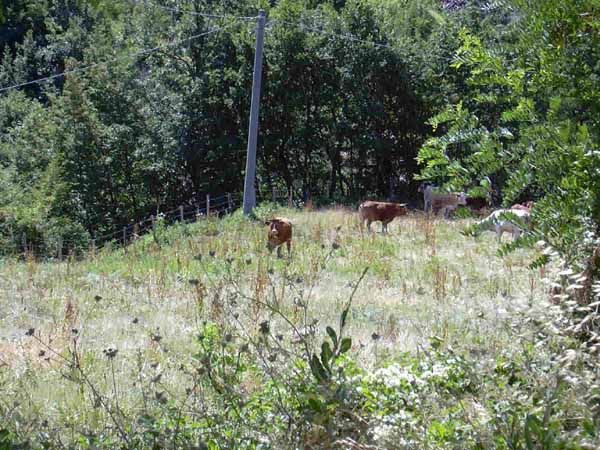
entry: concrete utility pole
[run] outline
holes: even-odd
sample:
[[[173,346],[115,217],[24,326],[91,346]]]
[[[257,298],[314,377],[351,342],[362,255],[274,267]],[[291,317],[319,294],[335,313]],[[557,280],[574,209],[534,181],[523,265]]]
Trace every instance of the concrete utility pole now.
[[[254,65],[251,106],[247,150],[247,157],[245,175],[244,195],[243,204],[243,214],[249,215],[256,204],[255,184],[256,168],[256,153],[258,129],[258,121],[261,83],[263,46],[265,21],[265,11],[259,9],[256,32],[256,45]]]

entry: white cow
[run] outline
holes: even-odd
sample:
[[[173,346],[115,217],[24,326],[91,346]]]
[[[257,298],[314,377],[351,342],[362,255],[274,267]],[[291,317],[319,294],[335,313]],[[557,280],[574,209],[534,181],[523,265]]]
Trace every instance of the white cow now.
[[[524,230],[519,225],[512,221],[510,216],[513,215],[526,225],[529,225],[531,218],[529,211],[517,209],[501,209],[493,212],[486,218],[479,222],[477,224],[476,228],[480,230],[488,230],[495,231],[499,242],[501,240],[503,232],[508,232],[512,234],[513,240],[518,238]]]

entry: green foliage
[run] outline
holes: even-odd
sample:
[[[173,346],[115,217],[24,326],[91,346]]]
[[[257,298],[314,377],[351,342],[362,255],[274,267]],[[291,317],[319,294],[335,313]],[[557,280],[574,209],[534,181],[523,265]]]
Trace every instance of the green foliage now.
[[[208,19],[185,12],[206,11],[238,16],[255,14],[254,4],[238,3],[175,2],[169,5],[182,13],[135,2],[80,1],[51,3],[18,1],[4,11],[0,86],[6,86],[98,63],[95,67],[2,94],[0,146],[2,198],[10,198],[8,209],[32,204],[16,195],[25,188],[39,190],[40,221],[55,218],[80,223],[90,235],[103,235],[157,212],[202,199],[206,193],[240,192],[242,186],[254,44],[248,23],[231,19]],[[412,197],[417,190],[408,184],[416,170],[416,150],[431,130],[425,120],[455,80],[438,83],[450,50],[456,46],[458,27],[446,18],[436,1],[390,4],[372,1],[308,2],[292,0],[267,6],[270,22],[265,45],[259,148],[258,189],[269,197],[273,186],[291,191],[295,201],[313,198],[319,203],[355,201],[367,196]],[[136,57],[127,55],[205,32],[212,27],[226,27],[223,31]]]
[[[463,30],[460,35],[462,44],[455,57],[453,68],[467,71],[470,90],[461,103],[451,104],[429,121],[434,128],[441,128],[442,134],[428,140],[419,152],[418,160],[422,166],[421,178],[432,179],[458,189],[489,176],[496,188],[501,188],[505,206],[523,198],[539,200],[534,211],[536,227],[540,235],[570,261],[580,260],[594,248],[600,220],[598,202],[600,188],[596,174],[600,163],[595,147],[599,137],[597,115],[593,114],[600,106],[597,90],[588,85],[589,78],[598,77],[598,54],[597,11],[591,2],[547,2],[532,4],[516,1],[512,4],[519,29],[511,30],[505,46],[488,44],[473,32]],[[573,55],[581,55],[581,63],[574,63]],[[583,114],[573,117],[573,110],[580,110]]]

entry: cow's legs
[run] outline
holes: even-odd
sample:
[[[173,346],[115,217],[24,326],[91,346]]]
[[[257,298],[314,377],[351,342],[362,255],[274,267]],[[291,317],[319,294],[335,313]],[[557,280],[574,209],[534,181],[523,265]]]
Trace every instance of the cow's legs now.
[[[382,233],[385,234],[387,233],[388,229],[388,223],[389,225],[390,221],[382,221]]]
[[[277,257],[280,258],[281,258],[281,246],[280,244],[277,248]]]
[[[367,230],[370,234],[371,231],[371,228],[370,227],[372,222],[370,222],[372,221],[368,219],[366,220],[367,224]]]
[[[288,253],[288,257],[292,256],[291,255],[291,241],[287,241],[286,244]]]
[[[499,243],[501,242],[502,238],[503,231],[501,227],[498,224],[497,226],[496,224],[495,229],[497,235],[497,239]]]

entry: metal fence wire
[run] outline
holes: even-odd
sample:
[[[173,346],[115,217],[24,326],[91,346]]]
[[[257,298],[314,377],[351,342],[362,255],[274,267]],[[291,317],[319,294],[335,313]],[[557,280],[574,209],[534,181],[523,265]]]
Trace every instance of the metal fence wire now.
[[[228,193],[215,197],[207,195],[205,202],[183,205],[171,210],[157,213],[139,221],[120,227],[111,232],[100,235],[94,235],[88,239],[74,240],[66,240],[61,236],[49,236],[45,238],[43,243],[28,242],[27,236],[25,235],[12,237],[14,254],[19,254],[26,258],[31,257],[37,258],[41,257],[62,259],[72,255],[82,255],[95,252],[99,249],[108,246],[115,248],[125,247],[139,238],[155,229],[159,222],[169,226],[177,223],[191,223],[211,217],[220,217],[231,213],[241,205],[242,193]]]

